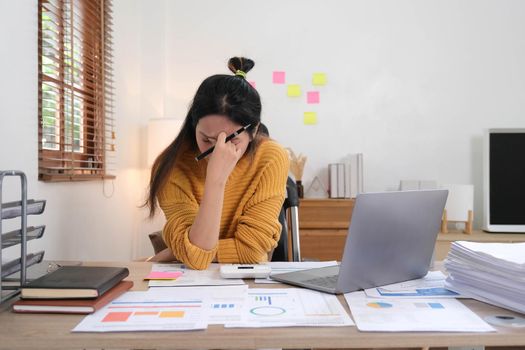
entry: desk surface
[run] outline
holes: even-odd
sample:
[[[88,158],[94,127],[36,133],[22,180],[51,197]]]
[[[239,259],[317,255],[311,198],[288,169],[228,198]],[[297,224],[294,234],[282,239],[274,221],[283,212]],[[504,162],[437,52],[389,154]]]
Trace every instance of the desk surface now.
[[[12,313],[8,302],[0,307],[0,349],[61,349],[84,348],[155,349],[222,349],[241,348],[245,349],[276,348],[372,348],[442,346],[494,345],[505,346],[525,345],[525,329],[497,328],[498,332],[492,333],[381,333],[359,332],[356,327],[307,327],[252,329],[226,329],[221,325],[211,325],[205,331],[171,332],[76,333],[70,332],[82,319],[84,315],[68,315],[18,314]],[[135,284],[132,290],[147,290],[147,284],[142,278],[151,270],[151,264],[142,262],[116,263],[89,263],[89,265],[128,266],[130,270],[129,280],[133,280]],[[466,305],[481,316],[492,315],[518,315],[514,313],[472,300],[464,300]],[[348,309],[344,298],[340,296],[341,303]],[[265,287],[279,285],[263,285]]]

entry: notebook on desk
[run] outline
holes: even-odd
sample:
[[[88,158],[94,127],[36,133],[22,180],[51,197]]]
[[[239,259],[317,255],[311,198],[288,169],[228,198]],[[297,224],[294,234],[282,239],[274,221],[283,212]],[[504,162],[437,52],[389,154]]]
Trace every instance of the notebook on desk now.
[[[423,277],[428,271],[432,258],[435,243],[440,226],[443,211],[448,193],[448,190],[430,190],[426,191],[410,191],[371,193],[365,193],[357,196],[345,245],[341,265],[271,275],[272,280],[335,294],[344,293]]]

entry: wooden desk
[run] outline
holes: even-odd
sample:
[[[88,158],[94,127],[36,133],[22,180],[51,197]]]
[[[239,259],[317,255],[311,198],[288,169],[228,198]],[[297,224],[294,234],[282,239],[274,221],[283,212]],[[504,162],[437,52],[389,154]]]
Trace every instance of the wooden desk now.
[[[221,325],[213,325],[202,331],[176,332],[133,332],[111,333],[73,333],[69,331],[77,325],[84,316],[80,315],[51,315],[17,314],[9,312],[9,305],[3,304],[0,313],[0,349],[103,349],[219,349],[302,348],[380,348],[465,346],[475,344],[506,346],[515,346],[522,345],[525,349],[525,330],[499,328],[497,333],[393,333],[359,332],[356,327],[324,327],[314,328],[308,327],[252,329],[226,329]],[[151,270],[151,263],[133,262],[131,263],[92,263],[88,265],[126,266],[130,268],[130,279],[135,282],[134,290],[147,290],[147,285],[142,279]],[[465,300],[465,304],[481,316],[494,314],[505,315],[515,315],[514,313],[472,300]],[[340,296],[341,303],[348,309],[345,300]],[[264,288],[273,287],[281,285],[264,285]]]

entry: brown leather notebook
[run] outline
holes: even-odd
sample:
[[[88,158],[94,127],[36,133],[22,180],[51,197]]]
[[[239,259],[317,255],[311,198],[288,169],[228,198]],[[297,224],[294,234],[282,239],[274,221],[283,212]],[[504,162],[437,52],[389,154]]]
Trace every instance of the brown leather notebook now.
[[[13,304],[13,311],[20,313],[61,313],[84,314],[92,313],[104,306],[122,294],[130,289],[133,285],[133,281],[122,281],[99,297],[95,299],[20,299]]]

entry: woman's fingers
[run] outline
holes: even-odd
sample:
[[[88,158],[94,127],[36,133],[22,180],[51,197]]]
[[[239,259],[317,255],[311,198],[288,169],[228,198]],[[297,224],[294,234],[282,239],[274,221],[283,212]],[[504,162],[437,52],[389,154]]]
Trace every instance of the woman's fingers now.
[[[210,157],[207,168],[207,177],[209,176],[221,182],[225,182],[234,168],[242,154],[240,149],[234,144],[231,141],[225,142],[226,138],[226,133],[222,132],[217,137],[217,141],[213,152]]]

